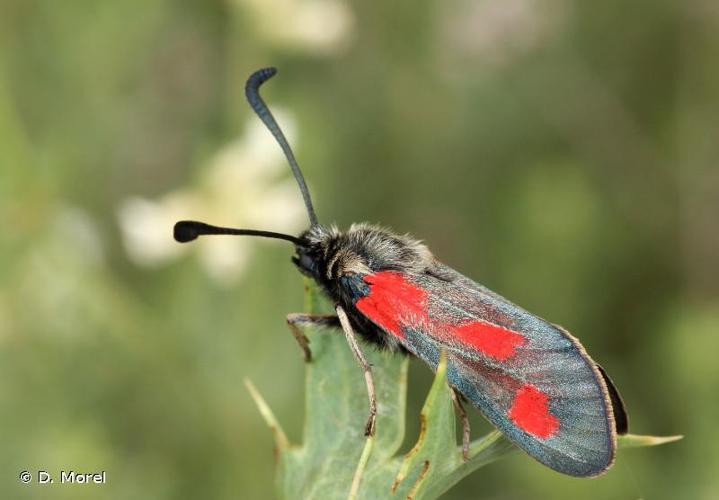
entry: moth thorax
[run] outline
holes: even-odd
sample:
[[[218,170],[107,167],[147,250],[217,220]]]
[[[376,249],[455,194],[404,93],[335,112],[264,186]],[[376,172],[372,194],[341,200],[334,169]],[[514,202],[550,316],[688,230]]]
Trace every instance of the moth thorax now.
[[[328,259],[326,269],[326,275],[327,279],[332,280],[344,275],[351,274],[367,274],[372,271],[368,264],[366,258],[351,249],[347,247],[339,247]]]
[[[427,268],[433,260],[433,256],[422,243],[408,236],[394,234],[387,230],[366,224],[355,224],[345,233],[334,233],[326,240],[325,253],[325,277],[331,280],[348,273],[363,274],[390,269],[411,272],[419,272]]]

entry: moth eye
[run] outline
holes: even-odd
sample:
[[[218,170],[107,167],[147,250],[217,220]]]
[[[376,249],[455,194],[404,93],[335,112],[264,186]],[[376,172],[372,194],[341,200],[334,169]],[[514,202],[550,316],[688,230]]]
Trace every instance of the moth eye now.
[[[295,262],[303,269],[313,272],[315,271],[315,263],[313,259],[309,256],[307,254],[301,253],[298,258],[295,258]]]

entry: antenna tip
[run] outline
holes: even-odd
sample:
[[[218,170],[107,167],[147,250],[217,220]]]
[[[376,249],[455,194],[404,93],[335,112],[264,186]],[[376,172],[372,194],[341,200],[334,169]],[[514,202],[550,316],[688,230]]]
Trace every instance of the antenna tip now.
[[[277,73],[277,69],[274,67],[268,67],[259,69],[250,75],[247,81],[246,86],[246,92],[256,92],[260,85],[261,85],[266,81]]]
[[[199,230],[198,223],[191,221],[179,221],[174,225],[173,234],[174,238],[177,242],[184,243],[189,242],[194,240],[201,234]]]

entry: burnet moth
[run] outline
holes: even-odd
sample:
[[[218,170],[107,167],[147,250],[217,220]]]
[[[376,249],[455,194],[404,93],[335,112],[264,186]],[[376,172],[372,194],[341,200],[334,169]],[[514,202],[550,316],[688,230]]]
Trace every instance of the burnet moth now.
[[[247,235],[283,239],[294,244],[296,253],[291,259],[301,273],[314,279],[335,305],[336,316],[288,315],[288,323],[309,362],[312,354],[298,324],[316,323],[342,328],[352,352],[364,370],[370,403],[370,414],[365,430],[367,436],[375,432],[376,403],[371,369],[357,341],[357,334],[369,343],[391,351],[415,355],[435,370],[442,350],[446,351],[448,384],[460,395],[454,401],[466,400],[481,411],[506,437],[541,463],[561,473],[583,477],[596,476],[607,470],[614,461],[618,434],[627,433],[628,422],[620,395],[602,368],[590,358],[581,344],[566,330],[528,312],[437,260],[424,244],[408,236],[398,235],[371,224],[354,224],[345,232],[318,223],[306,184],[287,140],[259,93],[259,87],[277,72],[273,67],[253,72],[244,88],[249,103],[282,148],[301,191],[311,227],[298,236],[258,230],[225,228],[194,221],[179,221],[174,228],[175,240],[185,243],[207,234]],[[464,416],[464,454],[468,446],[468,423]]]

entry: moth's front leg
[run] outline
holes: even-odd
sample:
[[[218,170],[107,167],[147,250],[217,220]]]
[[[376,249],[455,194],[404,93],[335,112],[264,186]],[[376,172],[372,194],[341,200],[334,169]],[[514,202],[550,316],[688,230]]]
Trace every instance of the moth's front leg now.
[[[363,369],[368,393],[370,412],[365,428],[365,436],[373,436],[375,432],[376,418],[377,411],[375,389],[371,370],[371,366],[367,361],[359,347],[355,333],[343,308],[339,304],[336,307],[337,316],[344,331],[347,341],[354,356]]]
[[[310,325],[336,328],[340,328],[340,322],[338,317],[334,315],[297,313],[289,313],[286,318],[287,324],[290,330],[303,352],[303,356],[306,363],[311,362],[312,355],[309,346],[309,340],[300,329],[298,325]]]

